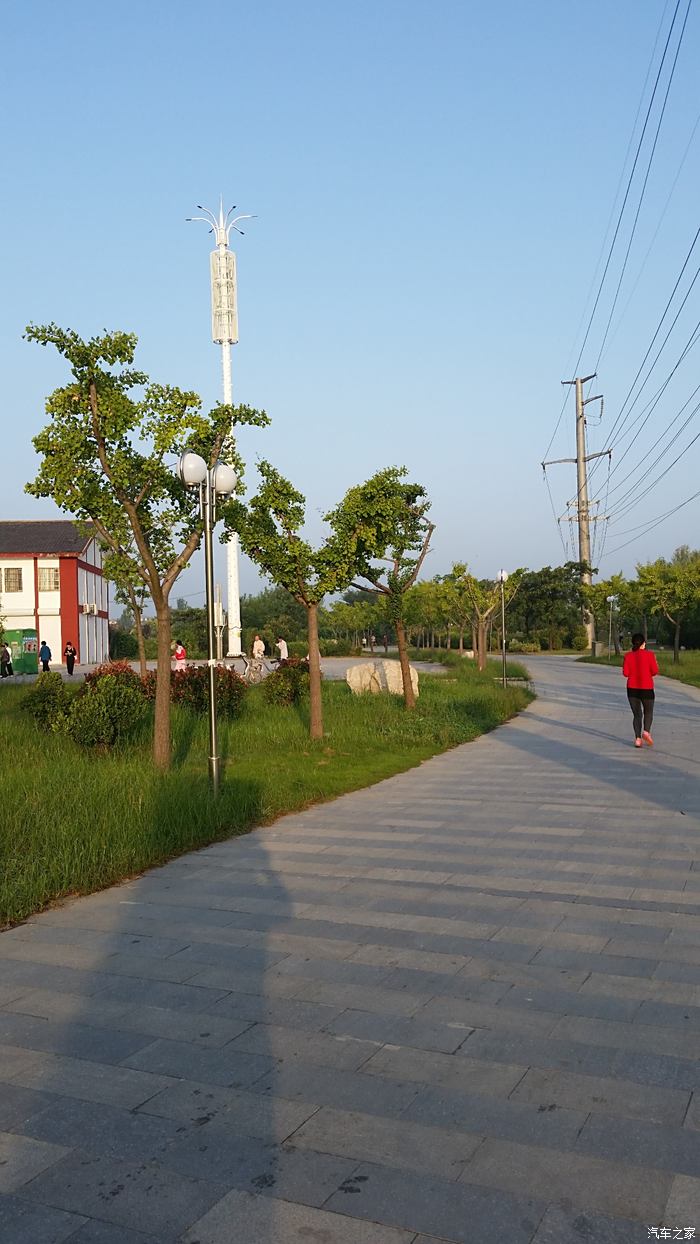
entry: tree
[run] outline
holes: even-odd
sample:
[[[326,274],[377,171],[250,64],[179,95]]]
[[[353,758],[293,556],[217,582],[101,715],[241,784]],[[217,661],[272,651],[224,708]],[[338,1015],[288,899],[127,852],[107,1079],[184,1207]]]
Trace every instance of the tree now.
[[[528,638],[544,639],[550,649],[558,647],[565,635],[581,625],[584,602],[584,591],[581,581],[582,563],[568,562],[561,566],[553,567],[547,566],[537,571],[527,571],[523,573],[517,600],[511,615],[511,628],[523,631]]]
[[[227,527],[239,532],[242,548],[274,583],[286,590],[306,610],[310,685],[310,734],[313,739],[323,738],[320,657],[318,639],[318,608],[326,593],[339,592],[348,587],[358,567],[357,551],[362,525],[362,515],[358,510],[353,523],[342,530],[333,523],[333,515],[324,516],[333,529],[320,548],[314,549],[300,534],[305,522],[306,501],[302,494],[268,462],[262,461],[258,468],[262,483],[246,509],[240,502],[229,503],[225,513]]]
[[[461,578],[466,592],[471,600],[477,636],[477,659],[479,671],[486,669],[487,658],[487,645],[486,638],[488,624],[501,605],[501,583],[485,580],[478,580],[465,569]],[[504,597],[506,608],[516,594],[523,578],[524,570],[516,570],[510,574],[504,588]]]
[[[405,605],[407,593],[415,583],[428,551],[435,526],[427,517],[430,504],[423,486],[405,480],[406,468],[387,468],[362,485],[349,490],[341,506],[328,517],[334,529],[356,548],[357,578],[366,580],[352,585],[365,590],[367,585],[385,599],[390,620],[396,632],[406,709],[415,707],[405,628]],[[386,567],[376,565],[377,560],[388,562]]]
[[[474,608],[472,598],[465,581],[465,575],[467,571],[466,564],[454,563],[450,573],[442,578],[442,582],[445,595],[446,607],[453,624],[457,626],[459,637],[459,654],[464,652],[464,630],[471,626],[474,614]]]
[[[118,559],[126,561],[133,579],[146,587],[156,611],[158,655],[154,732],[154,761],[161,770],[170,765],[170,679],[171,639],[169,596],[177,578],[199,545],[202,532],[197,497],[183,487],[172,471],[171,461],[186,449],[199,453],[212,465],[220,456],[241,470],[232,437],[234,424],[267,425],[267,415],[246,406],[217,406],[205,416],[197,393],[155,384],[133,366],[137,336],[117,331],[83,341],[76,332],[52,325],[27,327],[26,338],[44,346],[53,345],[71,368],[72,380],[49,395],[46,408],[51,420],[33,442],[42,459],[37,477],[26,489],[34,496],[52,498],[60,508],[92,523],[101,542]]]
[[[113,551],[103,544],[103,573],[115,586],[115,601],[129,610],[133,623],[137,643],[141,676],[145,677],[147,670],[143,624],[143,612],[149,597],[148,587],[138,572],[138,560],[133,555],[129,556],[124,552]]]
[[[679,662],[681,628],[700,599],[700,550],[692,551],[687,545],[677,548],[670,563],[662,558],[648,564],[637,566],[638,580],[645,598],[650,602],[652,611],[663,615],[674,628],[673,648],[675,664]]]

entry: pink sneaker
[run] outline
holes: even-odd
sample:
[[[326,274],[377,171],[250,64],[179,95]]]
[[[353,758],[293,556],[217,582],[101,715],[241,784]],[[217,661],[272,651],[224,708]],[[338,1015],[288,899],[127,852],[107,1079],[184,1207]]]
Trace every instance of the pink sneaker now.
[[[643,731],[643,739],[649,746],[653,746],[653,739],[651,735],[648,731]]]
[[[640,738],[635,738],[634,745],[637,749],[642,747],[642,739]]]

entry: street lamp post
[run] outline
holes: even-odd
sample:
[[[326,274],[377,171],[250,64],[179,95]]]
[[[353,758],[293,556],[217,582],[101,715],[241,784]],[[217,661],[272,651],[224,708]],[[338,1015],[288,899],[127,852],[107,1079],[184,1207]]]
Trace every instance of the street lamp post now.
[[[614,595],[606,596],[606,600],[609,605],[609,626],[608,649],[608,661],[611,660],[612,632],[612,626],[613,606],[617,599]]]
[[[210,469],[203,458],[193,452],[184,452],[178,462],[178,477],[186,488],[199,488],[200,508],[204,531],[205,575],[207,622],[208,672],[209,694],[209,775],[212,794],[218,796],[220,777],[220,759],[218,749],[216,703],[216,657],[213,540],[213,530],[216,519],[216,499],[228,497],[235,489],[237,480],[234,470],[225,463],[217,462]]]
[[[498,579],[500,585],[501,601],[501,619],[502,641],[502,684],[505,689],[507,687],[506,660],[506,641],[505,618],[505,584],[509,576],[505,570],[501,569],[499,572]]]

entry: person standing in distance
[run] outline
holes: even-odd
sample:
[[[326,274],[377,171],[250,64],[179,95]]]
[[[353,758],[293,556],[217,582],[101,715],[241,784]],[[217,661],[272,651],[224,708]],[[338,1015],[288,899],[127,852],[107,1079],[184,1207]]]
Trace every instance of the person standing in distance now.
[[[77,650],[69,639],[64,649],[64,656],[66,660],[67,672],[69,676],[73,675]]]
[[[647,650],[644,635],[636,632],[632,637],[632,650],[625,654],[622,670],[623,675],[627,680],[627,696],[632,711],[635,738],[634,746],[641,749],[644,740],[649,746],[653,746],[653,739],[650,732],[653,718],[655,694],[654,689],[654,677],[659,673],[657,661],[654,653]]]
[[[257,660],[262,660],[265,655],[265,645],[259,634],[256,633],[252,647],[252,657]]]
[[[42,640],[38,655],[42,666],[42,672],[49,672],[49,663],[52,658],[51,650],[45,641]]]
[[[287,661],[289,656],[288,651],[288,646],[285,640],[280,637],[274,646],[279,650],[279,657],[280,661]]]

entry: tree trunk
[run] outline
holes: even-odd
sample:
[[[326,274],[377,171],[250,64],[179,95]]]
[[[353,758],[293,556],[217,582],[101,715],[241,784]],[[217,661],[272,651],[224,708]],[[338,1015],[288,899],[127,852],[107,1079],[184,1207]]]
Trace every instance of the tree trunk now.
[[[323,724],[321,682],[320,657],[318,639],[318,605],[314,603],[307,606],[308,649],[309,659],[310,694],[310,738],[319,739],[323,738]]]
[[[674,664],[679,664],[679,658],[681,625],[680,620],[675,622],[674,627],[674,636],[673,659]]]
[[[138,606],[133,610],[139,658],[140,672],[142,679],[146,676],[147,670],[145,648],[142,619],[142,609]]]
[[[485,621],[480,619],[477,625],[477,643],[478,665],[479,671],[485,671],[487,662],[487,639],[486,635],[487,629],[487,625]]]
[[[614,651],[616,656],[621,656],[621,649],[619,633],[619,627],[615,626],[613,629],[613,639]]]
[[[401,670],[405,705],[406,709],[414,709],[416,702],[411,679],[411,673],[404,625],[403,621],[399,620],[396,623],[396,630],[399,658]]]
[[[464,648],[464,626],[462,625],[459,629],[459,652],[460,658],[463,654]]]
[[[154,762],[157,768],[164,772],[170,767],[171,759],[170,729],[171,669],[171,623],[167,599],[156,603],[157,631],[157,668],[153,750]]]
[[[642,634],[643,632],[645,642],[647,642],[648,636],[648,622],[647,615],[645,612],[642,616]]]
[[[472,623],[472,650],[475,657],[478,657],[478,631],[476,623]]]

